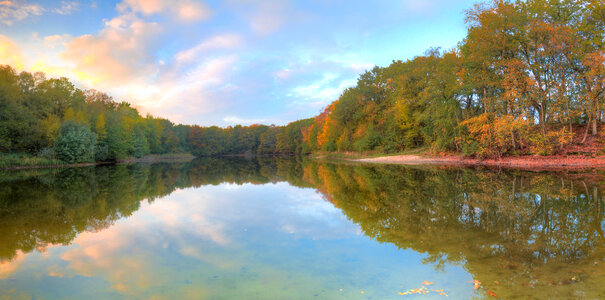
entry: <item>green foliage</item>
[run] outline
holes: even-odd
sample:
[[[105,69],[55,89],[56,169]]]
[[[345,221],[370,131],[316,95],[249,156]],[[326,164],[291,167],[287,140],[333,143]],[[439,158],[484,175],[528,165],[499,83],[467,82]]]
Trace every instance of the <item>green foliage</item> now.
[[[529,135],[530,147],[530,153],[538,155],[552,155],[560,153],[563,148],[567,145],[571,143],[573,139],[573,134],[565,127],[561,129],[554,131],[550,131],[545,134],[537,133],[533,133]]]
[[[149,144],[146,138],[144,131],[144,129],[140,127],[137,127],[136,131],[135,129],[135,134],[133,144],[133,150],[132,154],[137,158],[140,158],[150,153]]]
[[[96,142],[96,136],[91,132],[87,126],[73,121],[68,121],[63,124],[57,137],[54,144],[54,150],[56,157],[60,160],[70,163],[90,162],[94,160],[94,149]]]
[[[4,154],[0,153],[0,168],[22,167],[33,166],[42,166],[61,165],[66,163],[64,162],[53,158],[49,158],[44,155],[39,156],[41,157],[36,157],[26,154]]]
[[[354,145],[355,150],[361,152],[374,150],[378,146],[379,146],[381,142],[381,138],[378,131],[375,129],[374,125],[370,125],[365,132],[362,138],[356,141]]]

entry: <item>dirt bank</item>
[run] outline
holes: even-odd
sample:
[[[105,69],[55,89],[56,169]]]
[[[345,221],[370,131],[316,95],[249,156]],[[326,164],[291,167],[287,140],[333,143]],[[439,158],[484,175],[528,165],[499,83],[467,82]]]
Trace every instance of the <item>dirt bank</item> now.
[[[605,169],[605,156],[590,157],[582,156],[535,156],[505,157],[498,160],[492,159],[487,159],[483,160],[453,155],[437,156],[399,155],[401,156],[387,156],[372,158],[351,159],[354,161],[368,163],[393,164],[414,165],[430,164],[435,165],[466,166],[477,166],[498,167],[519,169],[540,171],[541,170],[554,170],[571,169],[575,170],[590,169]]]

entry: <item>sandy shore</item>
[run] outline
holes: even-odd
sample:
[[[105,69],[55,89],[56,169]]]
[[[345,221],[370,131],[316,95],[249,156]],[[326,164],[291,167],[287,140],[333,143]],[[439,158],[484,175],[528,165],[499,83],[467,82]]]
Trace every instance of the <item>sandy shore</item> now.
[[[605,169],[605,156],[590,157],[580,156],[536,156],[506,157],[499,160],[489,159],[484,160],[464,157],[452,155],[448,156],[429,156],[407,155],[402,155],[398,156],[387,156],[372,158],[354,159],[353,161],[368,163],[415,165],[438,165],[461,166],[481,166],[510,168],[541,171],[539,170],[584,169]]]

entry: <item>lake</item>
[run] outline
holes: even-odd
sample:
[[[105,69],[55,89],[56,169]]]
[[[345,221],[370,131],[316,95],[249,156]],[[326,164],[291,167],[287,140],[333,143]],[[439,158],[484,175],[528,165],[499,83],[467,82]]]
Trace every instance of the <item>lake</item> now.
[[[0,299],[396,299],[605,299],[605,207],[603,200],[605,173],[596,171],[547,173],[426,166],[411,167],[320,162],[303,158],[228,158],[224,159],[199,159],[184,163],[132,164],[51,170],[0,171]]]

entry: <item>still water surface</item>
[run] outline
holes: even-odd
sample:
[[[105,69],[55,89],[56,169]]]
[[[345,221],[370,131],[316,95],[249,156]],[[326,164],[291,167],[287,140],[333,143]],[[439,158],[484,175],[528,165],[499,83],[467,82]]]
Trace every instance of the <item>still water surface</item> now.
[[[539,173],[446,168],[334,164],[296,159],[201,159],[186,163],[121,165],[71,169],[0,172],[0,299],[435,299],[605,299],[605,208],[602,197],[605,180],[603,174]]]

